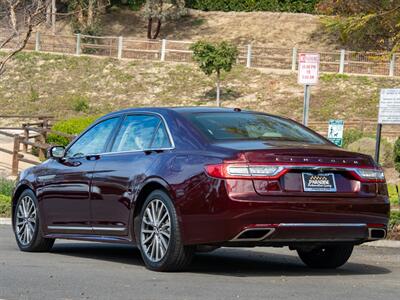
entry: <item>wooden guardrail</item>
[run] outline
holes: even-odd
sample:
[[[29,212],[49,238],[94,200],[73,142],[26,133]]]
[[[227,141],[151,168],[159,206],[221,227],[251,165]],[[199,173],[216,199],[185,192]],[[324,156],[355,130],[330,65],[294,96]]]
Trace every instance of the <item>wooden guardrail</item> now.
[[[12,150],[0,147],[0,152],[8,154],[12,156],[12,175],[18,175],[18,170],[19,162],[23,162],[34,165],[40,164],[39,162],[25,158],[22,153],[32,153],[34,149],[36,150],[40,160],[44,160],[46,157],[46,150],[53,145],[46,143],[47,135],[50,134],[54,134],[65,137],[71,141],[76,136],[52,130],[50,121],[54,118],[50,116],[32,116],[10,115],[4,116],[0,114],[0,118],[7,119],[14,118],[18,120],[29,119],[29,122],[24,122],[19,126],[7,126],[0,127],[0,134],[8,137],[12,137],[14,141]],[[8,132],[7,130],[18,130],[22,131],[22,135]]]

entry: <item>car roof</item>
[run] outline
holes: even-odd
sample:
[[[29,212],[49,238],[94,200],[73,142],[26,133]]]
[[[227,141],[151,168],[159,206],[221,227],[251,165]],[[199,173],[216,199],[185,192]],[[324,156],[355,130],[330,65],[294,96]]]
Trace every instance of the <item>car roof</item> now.
[[[254,111],[242,110],[238,108],[229,108],[217,107],[197,106],[192,107],[147,107],[131,108],[118,111],[110,113],[100,118],[99,120],[106,118],[123,114],[135,113],[140,112],[150,112],[157,113],[161,114],[173,111],[179,113],[199,113],[222,112],[251,112],[255,113]]]

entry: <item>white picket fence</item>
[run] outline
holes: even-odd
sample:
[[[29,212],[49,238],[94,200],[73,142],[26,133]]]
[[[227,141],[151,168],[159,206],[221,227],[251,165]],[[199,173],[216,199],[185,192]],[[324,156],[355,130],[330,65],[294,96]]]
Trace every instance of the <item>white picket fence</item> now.
[[[104,36],[92,36],[79,34],[75,35],[52,35],[36,32],[28,42],[26,49],[31,50],[66,54],[107,56],[122,59],[138,59],[183,62],[192,62],[192,52],[189,47],[193,42],[187,41],[165,40],[140,40],[122,37]],[[319,53],[321,57],[321,71],[343,74],[358,74],[392,76],[400,76],[400,60],[396,59],[398,55],[385,52],[359,52],[343,50],[335,50],[329,51],[323,50],[295,48],[274,48],[251,44],[239,47],[238,63],[251,68],[266,68],[296,71],[298,64],[298,52],[310,52]]]

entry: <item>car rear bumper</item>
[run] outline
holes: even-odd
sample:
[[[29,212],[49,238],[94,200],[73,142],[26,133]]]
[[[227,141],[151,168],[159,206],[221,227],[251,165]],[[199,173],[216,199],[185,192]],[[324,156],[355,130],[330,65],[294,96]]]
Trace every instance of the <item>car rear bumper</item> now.
[[[202,205],[209,208],[202,214],[185,214],[185,206],[181,210],[183,234],[185,244],[221,244],[250,246],[263,245],[288,245],[307,242],[322,243],[343,242],[357,244],[386,237],[386,233],[390,208],[387,196],[380,196],[369,198],[329,198],[319,197],[315,198],[305,197],[265,197],[248,200],[238,199],[229,195],[220,193],[218,199],[208,199],[208,206]],[[264,230],[265,235],[261,234],[254,239],[254,234],[249,234],[250,238],[246,240],[240,239],[242,233],[254,230]],[[200,199],[193,198],[193,202],[187,203],[192,207],[199,204]]]
[[[279,224],[254,224],[245,228],[229,242],[236,243],[258,242],[263,243],[284,243],[307,242],[348,242],[357,243],[385,238],[387,233],[386,226],[382,224],[348,223],[283,223]]]

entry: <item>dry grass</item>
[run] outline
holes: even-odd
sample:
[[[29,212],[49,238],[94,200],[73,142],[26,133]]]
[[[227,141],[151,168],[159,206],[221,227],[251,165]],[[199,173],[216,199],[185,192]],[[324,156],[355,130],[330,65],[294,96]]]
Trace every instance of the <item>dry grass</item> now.
[[[81,98],[88,102],[89,110],[85,113],[102,113],[127,107],[148,106],[214,105],[214,81],[200,72],[196,66],[191,64],[165,63],[146,61],[120,61],[108,58],[102,59],[90,57],[81,57],[28,53],[21,53],[13,63],[9,65],[8,70],[0,80],[0,102],[3,114],[26,113],[43,113],[63,117],[76,114],[73,105],[74,99]],[[258,70],[238,66],[223,77],[223,106],[260,110],[301,120],[303,99],[303,87],[297,84],[296,74],[279,74],[262,72]],[[342,118],[346,120],[356,118],[375,118],[377,114],[378,93],[380,88],[398,86],[400,79],[375,77],[356,77],[329,75],[323,75],[319,85],[312,89],[311,110],[310,116],[311,120],[325,121],[331,118]]]

